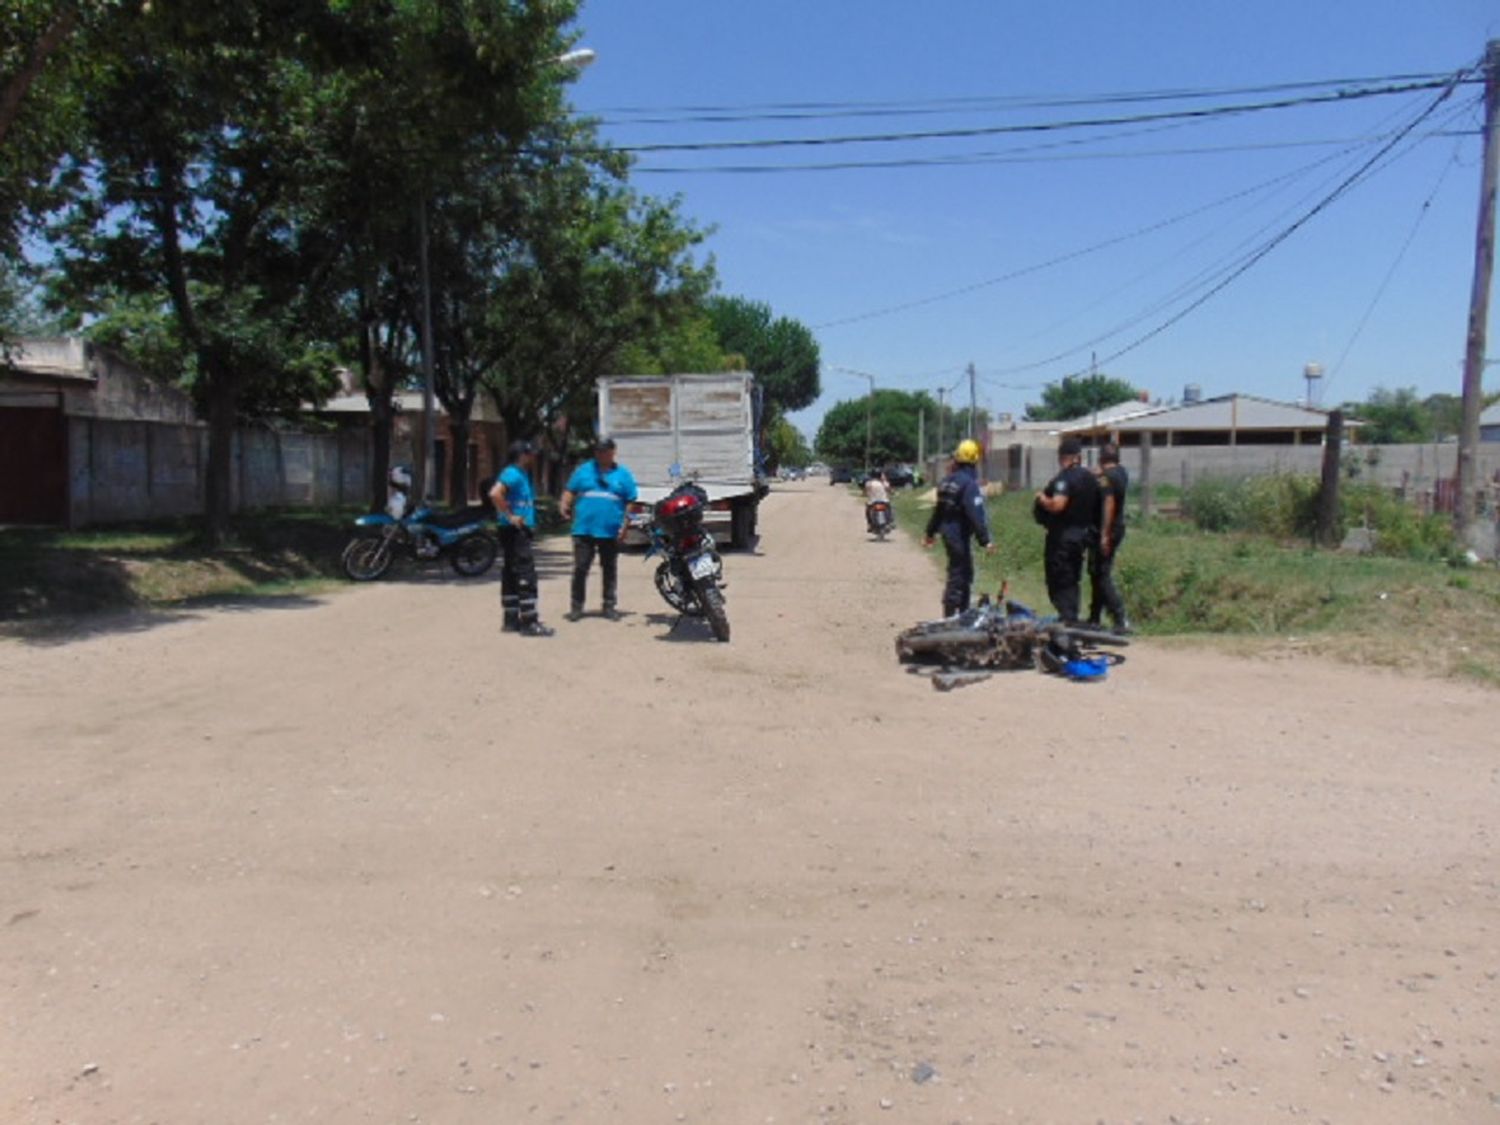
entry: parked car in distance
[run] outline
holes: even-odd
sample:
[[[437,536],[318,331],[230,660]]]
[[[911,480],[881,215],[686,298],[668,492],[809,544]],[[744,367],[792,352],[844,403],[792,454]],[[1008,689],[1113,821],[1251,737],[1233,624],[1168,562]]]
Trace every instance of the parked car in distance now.
[[[911,467],[903,465],[893,465],[887,467],[884,471],[887,482],[892,488],[903,487],[913,487],[921,483],[920,475]]]
[[[854,472],[847,464],[830,467],[829,474],[829,485],[853,483],[854,478]]]

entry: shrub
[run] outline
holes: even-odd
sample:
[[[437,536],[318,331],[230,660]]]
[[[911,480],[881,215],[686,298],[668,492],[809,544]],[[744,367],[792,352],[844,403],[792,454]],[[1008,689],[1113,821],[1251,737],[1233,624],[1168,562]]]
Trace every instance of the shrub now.
[[[1244,519],[1244,481],[1219,477],[1203,477],[1193,482],[1183,493],[1182,502],[1184,513],[1202,530],[1220,532],[1241,529]]]
[[[1351,525],[1367,526],[1376,532],[1375,550],[1378,554],[1429,561],[1445,558],[1455,552],[1456,542],[1449,518],[1442,515],[1424,515],[1414,506],[1405,502],[1388,489],[1372,484],[1346,485],[1341,494],[1341,505],[1346,522]]]

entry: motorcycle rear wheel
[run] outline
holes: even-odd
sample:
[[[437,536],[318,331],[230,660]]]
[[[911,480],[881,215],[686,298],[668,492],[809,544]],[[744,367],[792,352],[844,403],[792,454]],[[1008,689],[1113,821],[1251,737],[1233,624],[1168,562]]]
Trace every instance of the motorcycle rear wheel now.
[[[716,639],[724,644],[730,641],[730,626],[723,594],[712,580],[705,580],[697,586],[698,601],[701,606]]]
[[[450,563],[455,572],[463,577],[477,577],[483,575],[492,567],[497,555],[497,545],[492,536],[479,532],[465,538],[453,547],[450,557]]]
[[[393,560],[393,552],[390,539],[382,537],[358,537],[350,541],[342,555],[342,565],[347,576],[354,581],[372,581],[380,578],[388,571]]]

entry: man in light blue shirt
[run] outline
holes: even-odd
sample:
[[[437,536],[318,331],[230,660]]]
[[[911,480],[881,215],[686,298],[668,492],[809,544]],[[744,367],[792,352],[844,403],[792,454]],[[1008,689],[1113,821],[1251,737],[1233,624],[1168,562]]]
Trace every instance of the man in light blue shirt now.
[[[594,457],[578,466],[567,482],[560,504],[560,511],[564,518],[572,518],[574,554],[570,609],[566,619],[577,622],[583,615],[588,574],[597,553],[603,577],[603,616],[612,621],[621,618],[617,606],[617,579],[619,543],[625,520],[627,505],[638,497],[636,482],[627,467],[616,463],[616,443],[611,438],[602,438],[596,445]]]
[[[539,620],[537,604],[537,578],[532,543],[536,522],[534,491],[530,474],[535,461],[535,448],[528,441],[516,441],[509,447],[507,464],[489,493],[499,524],[499,540],[503,556],[501,570],[502,630],[528,637],[548,637],[554,632]]]

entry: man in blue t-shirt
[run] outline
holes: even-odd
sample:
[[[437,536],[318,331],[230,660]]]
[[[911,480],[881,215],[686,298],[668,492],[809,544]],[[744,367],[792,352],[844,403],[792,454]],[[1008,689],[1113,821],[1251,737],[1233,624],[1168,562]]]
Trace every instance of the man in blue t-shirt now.
[[[597,553],[603,577],[603,616],[612,621],[621,618],[617,606],[617,568],[620,537],[623,529],[627,504],[637,498],[637,484],[627,467],[616,463],[616,444],[612,438],[601,438],[596,445],[594,457],[578,466],[567,482],[560,504],[560,511],[564,518],[572,518],[574,562],[568,620],[577,621],[583,616],[588,572]]]
[[[516,632],[525,637],[548,637],[554,632],[539,620],[537,604],[537,577],[532,543],[536,523],[534,491],[530,474],[535,462],[535,447],[525,440],[513,442],[508,451],[508,464],[489,493],[499,524],[499,541],[503,556],[501,570],[501,597],[503,613],[503,631]]]

